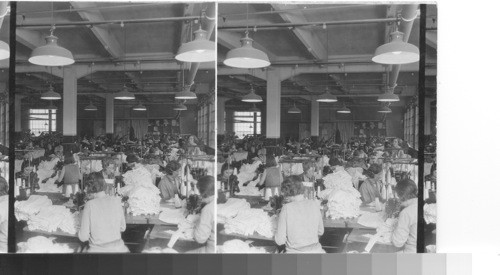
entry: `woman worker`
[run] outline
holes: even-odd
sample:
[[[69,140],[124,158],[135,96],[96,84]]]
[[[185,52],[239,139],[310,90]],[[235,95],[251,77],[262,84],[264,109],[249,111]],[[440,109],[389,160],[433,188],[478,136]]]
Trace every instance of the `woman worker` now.
[[[181,180],[179,176],[181,168],[182,167],[180,163],[176,161],[171,161],[165,166],[166,174],[160,181],[159,184],[159,188],[161,193],[161,197],[165,200],[170,200],[175,198],[175,194],[180,195],[180,188]]]
[[[280,191],[281,182],[283,181],[283,177],[274,157],[269,154],[266,158],[266,168],[262,174],[258,185],[260,186],[265,185],[266,191],[273,195],[279,195]]]
[[[69,155],[64,158],[64,165],[61,171],[59,177],[57,181],[63,183],[63,194],[68,197],[72,194],[77,194],[79,182],[82,178],[79,168],[75,162],[73,155]]]
[[[210,176],[204,176],[199,179],[197,183],[197,187],[200,192],[202,199],[202,203],[206,205],[201,210],[200,218],[194,228],[194,238],[197,242],[201,244],[205,244],[205,246],[195,250],[188,252],[189,253],[215,253],[215,227],[214,212],[215,208],[214,193],[214,177]]]
[[[85,206],[82,212],[81,225],[78,236],[82,242],[89,241],[89,248],[87,252],[92,253],[100,253],[104,252],[115,253],[124,253],[130,251],[125,245],[121,237],[121,232],[125,232],[126,226],[125,217],[120,198],[108,196],[105,193],[106,184],[101,172],[94,172],[89,174],[88,180],[86,183],[86,192],[94,195],[92,199],[86,202]]]
[[[0,175],[0,253],[7,253],[8,228],[8,184],[6,180]]]
[[[325,253],[319,242],[319,236],[323,235],[324,229],[322,215],[319,204],[314,200],[305,199],[304,194],[304,188],[300,176],[289,176],[283,183],[281,189],[283,194],[290,202],[284,204],[279,215],[277,230],[275,236],[275,241],[278,245],[282,245],[286,244],[286,253]]]
[[[102,166],[103,168],[101,172],[106,183],[105,193],[108,195],[114,195],[115,193],[115,173],[116,171],[115,160],[111,158],[106,158],[102,160]]]
[[[418,202],[417,198],[418,194],[416,183],[409,179],[405,179],[398,183],[395,188],[395,192],[403,208],[400,213],[398,220],[392,235],[392,244],[397,247],[403,247],[402,252],[407,253],[416,253],[417,227]]]

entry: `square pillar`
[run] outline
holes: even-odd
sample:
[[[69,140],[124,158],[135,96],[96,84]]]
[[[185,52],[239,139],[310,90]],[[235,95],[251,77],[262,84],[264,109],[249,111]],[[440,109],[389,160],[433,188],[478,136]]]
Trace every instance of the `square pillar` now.
[[[319,135],[319,102],[315,100],[312,100],[311,103],[311,137],[318,137]]]
[[[268,70],[267,73],[267,81],[266,104],[266,138],[280,138],[281,116],[281,80],[279,72]]]

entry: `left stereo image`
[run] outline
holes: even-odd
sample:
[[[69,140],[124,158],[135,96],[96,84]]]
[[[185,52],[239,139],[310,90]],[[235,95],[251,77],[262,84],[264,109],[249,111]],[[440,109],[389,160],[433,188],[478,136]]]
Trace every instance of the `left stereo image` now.
[[[15,16],[15,57],[15,93],[10,101],[15,110],[15,133],[10,133],[11,144],[15,144],[15,154],[10,162],[15,167],[13,191],[15,200],[12,204],[15,219],[10,221],[15,237],[15,252],[20,253],[215,253],[214,197],[215,149],[215,3],[46,2],[3,2],[0,7],[1,18],[0,55],[9,49],[9,17]],[[1,61],[0,118],[0,141],[3,156],[8,153],[3,149],[9,143],[7,91],[8,63],[7,59]],[[7,198],[8,158],[2,157],[0,185],[0,249],[6,251],[8,215]]]

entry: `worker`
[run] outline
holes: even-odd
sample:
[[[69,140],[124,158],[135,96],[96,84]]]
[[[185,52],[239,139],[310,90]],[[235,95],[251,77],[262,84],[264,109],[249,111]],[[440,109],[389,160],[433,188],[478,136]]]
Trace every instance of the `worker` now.
[[[199,179],[197,183],[197,187],[199,191],[202,198],[202,203],[205,204],[201,210],[200,218],[196,224],[194,228],[194,238],[197,242],[201,244],[205,244],[205,246],[195,250],[188,252],[191,253],[215,253],[215,218],[214,213],[215,209],[214,192],[214,176],[204,176]]]
[[[121,237],[121,233],[125,231],[126,227],[125,216],[121,203],[121,198],[112,196],[107,196],[105,193],[106,184],[101,172],[94,172],[89,174],[86,184],[86,192],[93,195],[93,199],[87,201],[82,212],[80,229],[78,233],[79,239],[83,242],[89,241],[89,248],[87,252],[92,253],[100,253],[104,252],[115,253],[125,253],[130,251],[125,245]]]
[[[8,201],[9,203],[8,196],[8,184],[6,180],[0,175],[0,253],[7,253],[8,228]]]

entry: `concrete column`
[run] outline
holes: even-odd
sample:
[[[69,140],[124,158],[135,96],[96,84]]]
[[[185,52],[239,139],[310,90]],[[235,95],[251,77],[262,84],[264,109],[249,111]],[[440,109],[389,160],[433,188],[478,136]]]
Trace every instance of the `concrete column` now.
[[[315,101],[317,100],[312,100],[311,103],[311,135],[312,137],[316,136],[315,137],[319,136],[319,102]]]
[[[15,98],[14,106],[15,118],[15,132],[21,132],[22,130],[22,122],[21,117],[22,117],[21,113],[22,111],[21,109],[23,96],[16,95]]]
[[[281,81],[279,72],[270,70],[267,70],[267,82],[266,105],[266,138],[280,138],[281,114]]]
[[[226,132],[225,117],[225,104],[228,99],[226,98],[217,97],[217,134],[222,135],[224,135]]]
[[[63,136],[68,136],[73,137],[77,136],[77,80],[76,71],[74,67],[69,66],[64,68],[63,91]]]
[[[431,130],[431,99],[429,98],[425,98],[425,104],[424,108],[425,112],[424,113],[424,133],[425,135],[429,135],[432,133]]]
[[[106,119],[105,124],[106,134],[114,134],[114,96],[112,93],[108,93],[107,95],[106,93]]]

